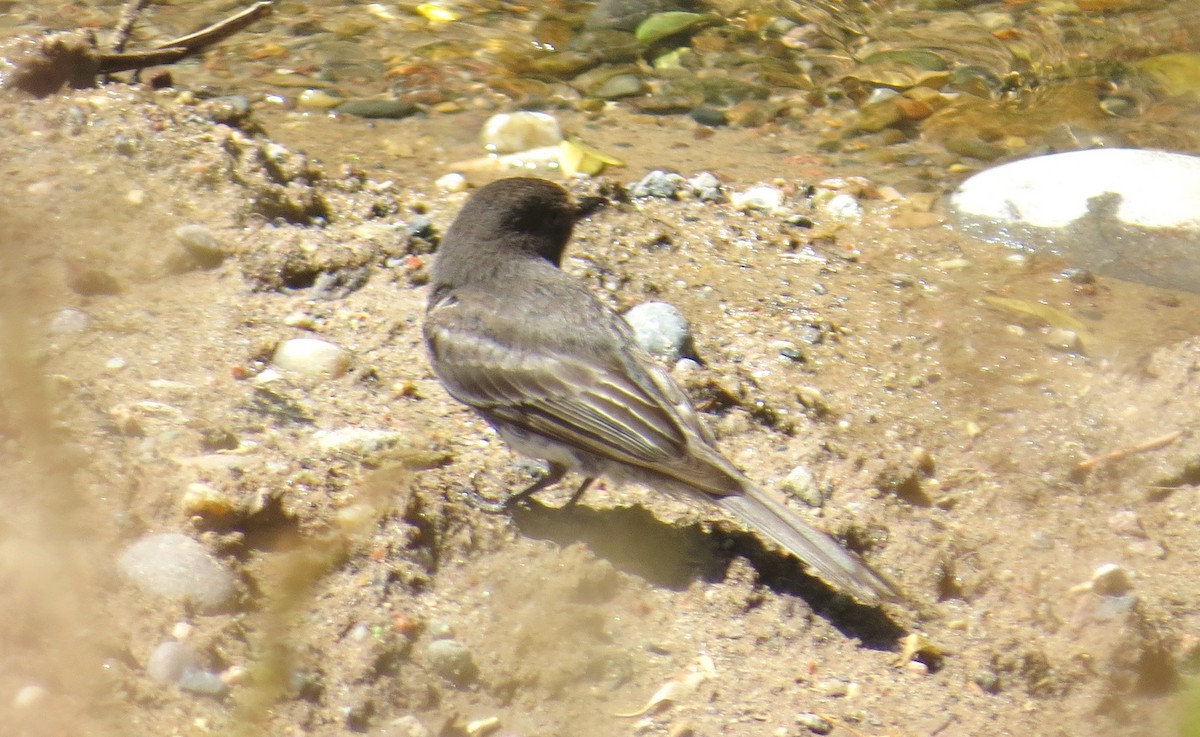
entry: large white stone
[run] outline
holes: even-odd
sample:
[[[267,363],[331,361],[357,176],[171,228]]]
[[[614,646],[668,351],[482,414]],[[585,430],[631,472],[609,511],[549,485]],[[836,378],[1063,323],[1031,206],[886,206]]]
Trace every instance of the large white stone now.
[[[1110,193],[1121,196],[1115,216],[1127,224],[1152,228],[1186,228],[1200,230],[1200,157],[1159,151],[1128,149],[1093,149],[1046,155],[1006,163],[979,173],[966,180],[950,198],[951,206],[961,214],[1043,228],[1063,228],[1088,213],[1090,199]]]

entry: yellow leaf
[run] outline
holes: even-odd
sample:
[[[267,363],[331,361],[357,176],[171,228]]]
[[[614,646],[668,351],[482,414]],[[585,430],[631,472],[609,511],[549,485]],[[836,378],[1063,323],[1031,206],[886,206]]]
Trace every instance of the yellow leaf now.
[[[607,166],[625,166],[624,161],[586,145],[576,138],[569,138],[559,144],[559,160],[560,170],[569,177],[581,172],[591,177],[598,174]]]
[[[436,3],[424,3],[417,6],[416,11],[425,18],[431,22],[436,23],[447,23],[456,21],[460,19],[461,15],[455,11],[443,5]]]

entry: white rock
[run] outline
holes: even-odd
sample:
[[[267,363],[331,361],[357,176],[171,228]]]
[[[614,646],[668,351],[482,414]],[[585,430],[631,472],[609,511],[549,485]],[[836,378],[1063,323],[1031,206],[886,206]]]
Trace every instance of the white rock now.
[[[403,433],[387,430],[347,427],[329,431],[318,431],[314,436],[314,442],[320,450],[327,452],[342,452],[365,453],[375,452],[383,448],[399,444],[406,437]]]
[[[124,550],[118,560],[118,567],[123,575],[144,591],[171,599],[188,599],[205,611],[221,610],[232,602],[235,592],[234,577],[198,542],[185,535],[177,533],[162,533],[145,536]]]
[[[849,194],[842,193],[832,196],[824,205],[824,210],[831,217],[843,221],[853,221],[860,220],[863,216],[863,209],[857,198]]]
[[[676,306],[663,302],[646,302],[632,308],[624,314],[624,320],[633,330],[638,344],[649,353],[673,364],[685,355],[694,355],[693,336],[687,319]]]
[[[147,663],[146,670],[148,677],[155,682],[165,684],[177,682],[187,669],[195,666],[195,656],[191,649],[181,643],[173,641],[167,641],[158,645],[152,653]]]
[[[1101,275],[1172,289],[1200,292],[1200,207],[1200,156],[1127,149],[1099,149],[1056,154],[1013,162],[979,173],[965,181],[949,201],[959,226],[983,238],[1028,251],[1047,252],[1069,264]]]
[[[744,210],[753,209],[772,211],[779,208],[783,205],[784,196],[782,190],[769,186],[757,186],[743,192],[734,193],[731,197],[731,201],[735,208]]]
[[[91,324],[91,317],[82,310],[75,308],[65,308],[55,313],[50,322],[49,328],[51,333],[57,335],[65,335],[82,333],[88,330]]]
[[[543,112],[521,111],[513,113],[503,113],[495,115],[487,120],[481,133],[481,141],[488,150],[497,153],[509,153],[549,146],[555,146],[564,139],[558,121],[552,116]]]
[[[465,177],[461,173],[453,172],[438,178],[435,182],[435,186],[443,192],[452,193],[464,192],[467,189],[468,183]]]
[[[278,346],[272,360],[277,367],[312,377],[338,377],[345,373],[350,364],[349,352],[334,343],[314,338],[298,338],[285,341]]]
[[[1093,149],[1053,154],[1010,162],[981,172],[964,181],[950,199],[951,206],[960,213],[1011,223],[1020,223],[1037,227],[1062,228],[1088,213],[1090,199],[1108,193],[1118,194],[1121,199],[1114,215],[1127,224],[1154,228],[1181,227],[1200,231],[1200,157],[1157,151],[1130,149]]]

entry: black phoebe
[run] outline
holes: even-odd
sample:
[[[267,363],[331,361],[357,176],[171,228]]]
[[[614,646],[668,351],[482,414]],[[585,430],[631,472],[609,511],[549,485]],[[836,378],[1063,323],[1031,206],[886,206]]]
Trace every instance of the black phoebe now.
[[[562,186],[537,178],[508,178],[484,186],[468,200],[443,238],[434,264],[424,334],[434,371],[451,396],[477,410],[518,453],[550,463],[547,475],[509,500],[524,498],[559,481],[569,469],[586,476],[572,501],[598,476],[640,483],[656,489],[711,502],[791,552],[821,577],[867,603],[898,599],[896,588],[829,536],[800,520],[782,503],[752,482],[718,452],[713,437],[680,387],[636,342],[629,325],[559,267],[578,214]]]

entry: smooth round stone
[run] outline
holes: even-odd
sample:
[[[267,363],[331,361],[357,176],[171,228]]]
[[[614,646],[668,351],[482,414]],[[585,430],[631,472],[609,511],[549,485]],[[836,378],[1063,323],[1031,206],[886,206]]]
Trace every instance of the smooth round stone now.
[[[757,186],[745,191],[733,194],[731,198],[732,204],[737,208],[743,210],[753,209],[771,211],[782,207],[784,196],[782,190],[769,186]]]
[[[725,192],[718,178],[710,172],[702,172],[686,181],[692,190],[693,194],[698,200],[706,202],[721,202],[725,200]]]
[[[693,338],[689,323],[684,315],[673,305],[663,302],[648,302],[637,305],[624,314],[624,318],[633,330],[638,344],[650,354],[673,364],[682,357],[694,355]]]
[[[186,670],[195,666],[195,657],[193,651],[183,643],[172,641],[166,641],[157,646],[147,662],[146,671],[148,677],[155,682],[164,684],[177,683]]]
[[[227,685],[218,674],[196,667],[189,667],[179,676],[177,683],[181,689],[206,695],[217,696],[224,694],[227,689]]]
[[[512,113],[502,113],[494,115],[485,122],[481,134],[481,141],[488,150],[497,153],[512,153],[537,148],[558,145],[564,138],[557,119],[547,113],[530,111],[520,111]]]
[[[174,234],[187,253],[201,266],[205,268],[213,268],[221,264],[226,255],[225,249],[212,232],[205,226],[198,224],[186,224],[175,229]]]
[[[145,536],[125,549],[118,558],[118,567],[123,575],[145,592],[173,599],[187,599],[206,612],[219,611],[232,603],[236,590],[233,576],[196,540],[180,533],[160,533]]]
[[[339,96],[320,89],[309,89],[302,92],[297,98],[297,107],[316,110],[328,110],[336,107],[346,102],[345,98]]]
[[[1094,149],[1054,154],[1010,162],[981,172],[964,181],[950,199],[951,206],[961,214],[1008,223],[1017,223],[1046,228],[1063,228],[1083,217],[1090,212],[1089,200],[1109,193],[1121,198],[1113,214],[1123,223],[1151,228],[1183,227],[1200,232],[1200,157],[1156,151],[1129,149]]]
[[[378,452],[386,448],[401,445],[407,436],[403,433],[394,431],[352,427],[346,427],[333,430],[319,431],[314,435],[314,442],[319,449],[328,453],[347,453],[363,455]]]
[[[50,332],[55,335],[68,335],[86,332],[91,324],[91,317],[82,310],[75,308],[65,308],[55,313],[51,319],[49,327]]]
[[[470,680],[474,676],[476,670],[471,651],[466,645],[455,639],[438,639],[430,643],[426,652],[430,664],[435,672],[453,682],[460,683]]]
[[[687,180],[682,176],[676,173],[665,172],[660,170],[653,170],[629,188],[629,195],[636,199],[651,197],[670,199],[676,198],[678,194],[687,184]]]
[[[397,100],[379,99],[362,99],[347,101],[336,108],[338,113],[353,115],[357,117],[371,119],[401,119],[416,114],[420,109],[414,104]]]
[[[1012,247],[1053,254],[1072,266],[1106,276],[1167,288],[1200,292],[1200,183],[1200,157],[1154,151],[1127,149],[1099,149],[1048,155],[1004,164],[968,178],[948,200],[960,228],[974,235]]]
[[[313,377],[326,377],[335,378],[345,373],[350,364],[349,352],[334,343],[314,338],[298,338],[285,341],[278,346],[271,361],[279,368]]]
[[[863,208],[855,197],[844,192],[833,196],[826,202],[823,209],[831,218],[847,222],[859,220],[863,217]]]
[[[461,173],[453,172],[438,178],[435,182],[435,186],[441,191],[449,193],[456,193],[465,191],[468,186],[467,180]]]

